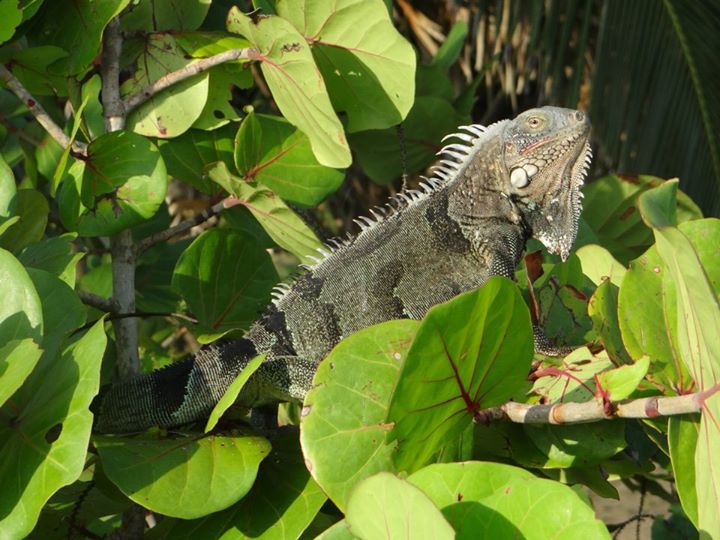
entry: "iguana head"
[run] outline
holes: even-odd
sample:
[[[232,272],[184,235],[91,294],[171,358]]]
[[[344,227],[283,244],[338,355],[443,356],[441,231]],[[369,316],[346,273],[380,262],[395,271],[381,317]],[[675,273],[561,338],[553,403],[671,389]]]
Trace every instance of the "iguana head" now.
[[[551,253],[559,254],[563,260],[567,259],[577,233],[579,216],[582,208],[580,188],[583,184],[591,156],[589,141],[590,125],[586,114],[575,110],[553,107],[545,107],[526,111],[504,125],[502,133],[502,157],[501,173],[506,175],[503,190],[506,196],[515,203],[534,237],[543,243]]]

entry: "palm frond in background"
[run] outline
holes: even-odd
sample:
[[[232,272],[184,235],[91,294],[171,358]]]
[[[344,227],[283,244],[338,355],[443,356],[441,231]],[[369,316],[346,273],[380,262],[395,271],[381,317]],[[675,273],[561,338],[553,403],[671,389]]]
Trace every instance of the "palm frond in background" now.
[[[720,151],[718,136],[720,129],[720,2],[689,0],[646,0],[627,2],[611,0],[605,3],[601,24],[601,34],[595,54],[595,65],[592,87],[591,113],[601,158],[606,160],[605,167],[626,173],[651,173],[663,177],[680,177],[682,188],[701,205],[706,214],[720,215]]]
[[[490,122],[536,105],[552,104],[588,110],[592,118],[597,149],[596,175],[608,172],[631,174],[647,173],[665,177],[680,176],[682,188],[700,203],[705,213],[720,216],[720,0],[503,0],[468,2],[448,1],[431,3],[407,0],[396,0],[399,15],[407,22],[407,32],[428,62],[452,26],[460,20],[468,26],[467,38],[453,79],[457,88],[473,84],[478,88],[474,120]]]

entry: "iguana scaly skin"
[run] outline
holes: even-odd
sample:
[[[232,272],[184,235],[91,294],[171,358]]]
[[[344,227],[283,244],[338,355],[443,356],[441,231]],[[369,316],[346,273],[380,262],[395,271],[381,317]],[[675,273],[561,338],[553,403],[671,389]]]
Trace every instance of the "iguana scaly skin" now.
[[[411,190],[400,193],[384,213],[357,220],[362,230],[356,237],[337,243],[327,255],[280,294],[242,339],[205,346],[192,358],[113,386],[99,398],[96,432],[134,432],[156,425],[169,427],[206,417],[248,361],[258,354],[268,353],[264,362],[247,383],[238,400],[245,407],[285,400],[302,400],[309,389],[316,366],[340,340],[358,330],[391,319],[422,318],[431,307],[484,284],[492,274],[512,278],[528,239],[534,237],[565,260],[576,236],[581,205],[581,188],[590,158],[588,119],[583,112],[545,106],[490,126],[464,125],[453,137],[457,141],[445,147],[433,178],[427,179],[420,191]]]

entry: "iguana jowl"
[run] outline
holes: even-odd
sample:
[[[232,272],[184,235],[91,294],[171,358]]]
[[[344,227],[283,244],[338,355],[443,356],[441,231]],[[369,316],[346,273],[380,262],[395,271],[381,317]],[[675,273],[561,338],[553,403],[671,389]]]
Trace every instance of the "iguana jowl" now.
[[[442,149],[443,158],[421,190],[400,192],[387,214],[357,220],[363,231],[354,238],[342,242],[280,294],[242,339],[205,346],[194,357],[116,385],[99,397],[96,432],[133,432],[155,425],[170,427],[205,417],[250,359],[263,352],[268,356],[246,385],[237,401],[249,407],[276,401],[302,400],[309,389],[316,366],[340,340],[358,330],[383,321],[401,318],[421,319],[432,306],[480,286],[493,274],[512,278],[528,239],[535,236],[551,251],[566,259],[576,236],[581,205],[581,188],[590,159],[589,122],[583,112],[553,107],[528,110],[513,120],[500,121],[486,128],[478,125],[462,126],[461,132],[448,136],[458,140]]]

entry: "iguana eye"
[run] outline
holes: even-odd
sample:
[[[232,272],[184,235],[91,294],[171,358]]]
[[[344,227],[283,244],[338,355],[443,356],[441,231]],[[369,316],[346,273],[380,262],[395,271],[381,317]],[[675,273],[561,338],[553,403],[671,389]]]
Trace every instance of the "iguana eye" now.
[[[535,116],[531,116],[527,121],[528,126],[534,129],[538,128],[542,126],[544,122],[542,118]]]

